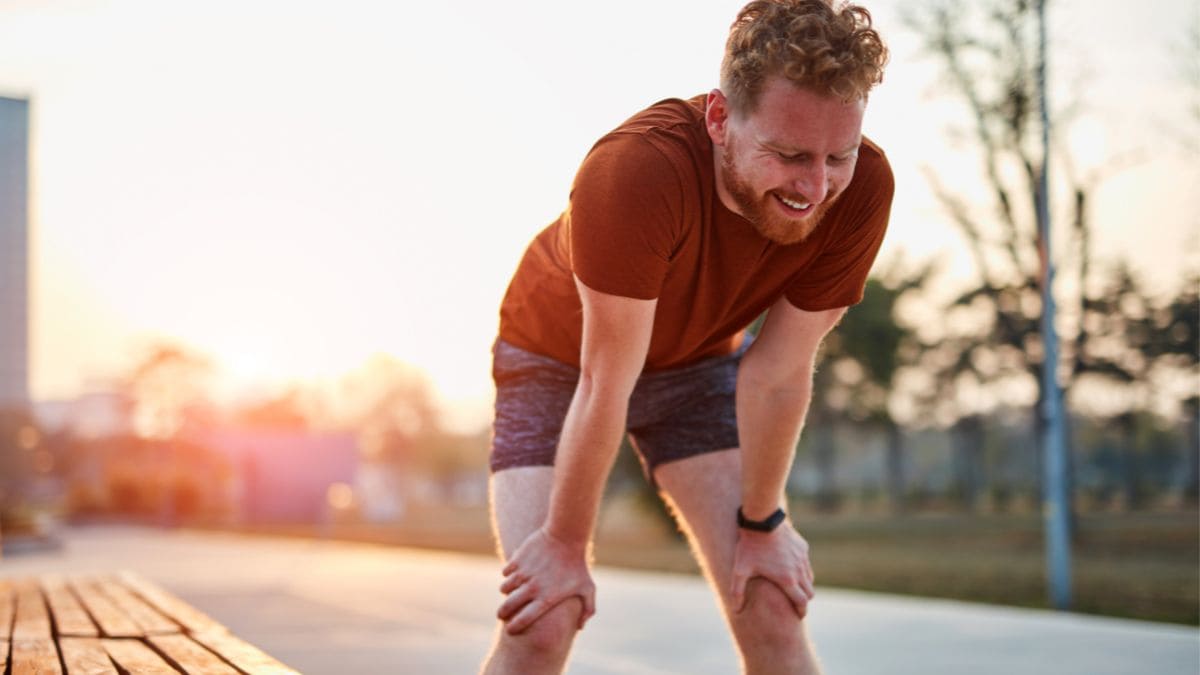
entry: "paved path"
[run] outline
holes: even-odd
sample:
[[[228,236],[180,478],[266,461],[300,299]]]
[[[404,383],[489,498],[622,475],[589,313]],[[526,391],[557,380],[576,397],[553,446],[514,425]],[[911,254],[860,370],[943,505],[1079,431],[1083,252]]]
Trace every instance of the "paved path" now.
[[[0,559],[0,578],[47,572],[101,572],[130,568],[161,584],[229,626],[233,631],[305,673],[339,675],[358,673],[474,673],[491,639],[500,578],[496,563],[484,558],[368,545],[126,527],[93,527],[64,529],[62,550],[16,554]],[[1186,627],[820,588],[811,610],[811,632],[830,675],[1046,674],[1065,675],[1197,675],[1200,671],[1200,630]],[[576,675],[736,674],[736,657],[711,595],[701,580],[685,576],[602,569],[597,571],[598,613],[580,639],[569,672]]]

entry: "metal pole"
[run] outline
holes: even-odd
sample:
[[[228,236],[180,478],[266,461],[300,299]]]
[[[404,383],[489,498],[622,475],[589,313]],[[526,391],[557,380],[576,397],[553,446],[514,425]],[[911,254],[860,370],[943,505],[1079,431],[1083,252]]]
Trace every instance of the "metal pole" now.
[[[1044,493],[1043,514],[1045,527],[1049,599],[1053,608],[1065,610],[1071,607],[1070,497],[1067,492],[1066,455],[1062,400],[1057,377],[1058,363],[1058,339],[1054,325],[1055,309],[1052,291],[1054,272],[1050,241],[1049,190],[1049,109],[1046,81],[1046,35],[1045,0],[1037,0],[1039,39],[1037,73],[1042,125],[1042,162],[1037,209],[1043,252],[1042,315],[1041,322],[1044,356],[1042,375],[1044,396],[1042,413],[1045,417],[1043,446],[1044,460]]]

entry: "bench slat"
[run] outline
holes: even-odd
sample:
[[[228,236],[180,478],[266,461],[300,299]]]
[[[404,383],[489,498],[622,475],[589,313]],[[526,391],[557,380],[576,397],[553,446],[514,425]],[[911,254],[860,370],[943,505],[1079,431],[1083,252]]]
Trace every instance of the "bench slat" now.
[[[9,580],[0,580],[0,641],[7,642],[11,637],[11,632],[13,620],[15,613],[15,601],[12,584]]]
[[[99,586],[94,579],[87,577],[78,577],[71,580],[70,585],[101,629],[106,637],[144,637],[143,632],[139,626],[101,591]]]
[[[127,672],[150,675],[178,675],[178,671],[142,642],[134,639],[101,639],[101,643],[107,653],[118,666]]]
[[[12,641],[25,640],[47,640],[52,639],[51,625],[47,608],[36,580],[28,578],[18,580],[15,584],[16,596],[16,618],[12,634]]]
[[[62,670],[56,645],[52,639],[19,639],[13,641],[12,646],[11,671],[13,675],[62,675]]]
[[[42,575],[37,578],[0,579],[0,675],[117,675],[124,672],[178,675],[178,671],[200,675],[299,675],[297,671],[230,633],[227,628],[165,590],[129,571],[115,577]]]
[[[278,661],[261,650],[229,633],[220,632],[191,635],[193,639],[219,654],[239,669],[250,675],[300,675],[297,671]]]
[[[165,636],[151,636],[147,639],[160,651],[167,655],[168,659],[190,675],[240,675],[237,670],[227,664],[214,654],[196,642],[182,635],[167,635]]]
[[[61,637],[59,643],[67,673],[71,675],[119,675],[99,638]]]
[[[172,620],[180,624],[190,633],[209,632],[215,631],[228,632],[227,628],[153,583],[131,572],[123,572],[117,576],[121,582]]]
[[[60,575],[46,575],[41,578],[41,584],[50,608],[58,636],[87,637],[99,637],[99,631],[75,596],[70,591],[65,580]]]
[[[104,594],[139,626],[145,635],[158,634],[175,634],[181,632],[180,626],[176,623],[169,620],[150,605],[139,598],[130,590],[115,579],[106,578],[98,581],[98,586]]]

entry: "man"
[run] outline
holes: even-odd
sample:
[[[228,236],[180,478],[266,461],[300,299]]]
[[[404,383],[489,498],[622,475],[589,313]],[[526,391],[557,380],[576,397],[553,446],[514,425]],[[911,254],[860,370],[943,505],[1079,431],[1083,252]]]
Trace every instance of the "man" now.
[[[503,301],[493,372],[498,392],[491,461],[493,520],[505,566],[499,617],[503,622],[484,673],[557,673],[563,670],[575,634],[595,611],[588,551],[603,487],[623,435],[628,431],[650,477],[681,522],[729,621],[747,673],[819,673],[804,619],[814,592],[808,545],[786,517],[784,487],[811,394],[813,364],[821,339],[858,300],[884,234],[893,192],[892,174],[883,153],[860,134],[867,93],[880,80],[887,53],[864,8],[831,6],[826,0],[759,0],[745,6],[731,28],[718,89],[691,100],[664,100],[630,119],[594,145],[578,172],[565,213],[530,244]],[[754,343],[743,342],[746,326],[770,310]]]

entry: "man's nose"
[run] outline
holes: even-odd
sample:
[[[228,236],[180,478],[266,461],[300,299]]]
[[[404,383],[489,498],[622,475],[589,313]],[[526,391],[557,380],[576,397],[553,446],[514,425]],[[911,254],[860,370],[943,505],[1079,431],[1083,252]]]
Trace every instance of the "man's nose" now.
[[[794,190],[814,204],[818,204],[824,201],[828,192],[828,172],[824,162],[816,165],[801,168],[794,180]]]

